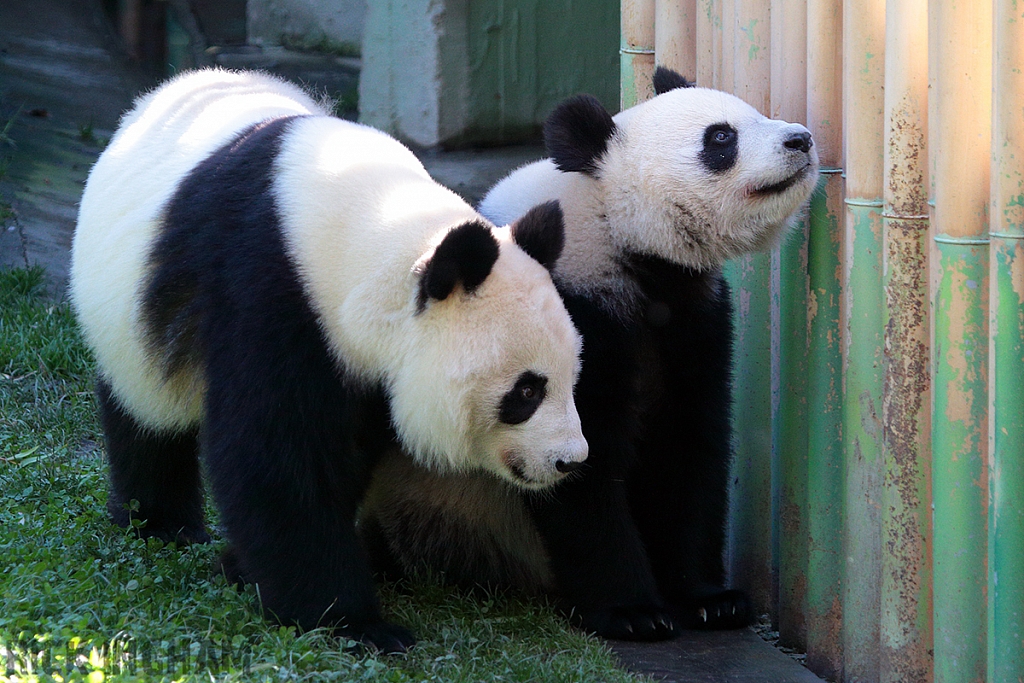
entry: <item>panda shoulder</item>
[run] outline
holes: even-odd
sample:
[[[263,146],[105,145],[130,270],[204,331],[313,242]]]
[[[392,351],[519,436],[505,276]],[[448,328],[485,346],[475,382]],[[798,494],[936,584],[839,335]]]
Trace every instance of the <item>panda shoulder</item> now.
[[[524,165],[513,171],[488,191],[477,207],[480,213],[497,225],[505,225],[511,223],[523,215],[532,207],[551,200],[563,198],[564,174],[558,171],[551,159],[544,159]]]

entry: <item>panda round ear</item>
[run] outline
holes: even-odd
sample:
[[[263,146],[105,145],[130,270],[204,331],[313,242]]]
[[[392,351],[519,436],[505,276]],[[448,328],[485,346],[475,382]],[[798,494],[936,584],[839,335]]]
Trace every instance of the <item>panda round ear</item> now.
[[[564,172],[579,172],[596,176],[599,162],[606,150],[608,141],[614,133],[616,128],[611,116],[597,99],[590,95],[578,95],[561,102],[545,121],[543,133],[546,149],[558,169]]]
[[[695,83],[688,80],[677,72],[662,66],[658,66],[655,71],[653,78],[653,85],[656,96],[679,88],[687,88],[694,87]]]
[[[550,201],[534,207],[518,220],[511,225],[511,234],[514,242],[530,256],[550,271],[560,256],[564,246],[564,224],[563,213],[558,201]]]
[[[428,298],[442,300],[451,294],[457,284],[461,283],[465,291],[472,292],[486,279],[499,255],[499,244],[487,225],[478,221],[469,221],[451,229],[427,261],[420,266],[420,277],[417,307],[420,312],[424,309]]]

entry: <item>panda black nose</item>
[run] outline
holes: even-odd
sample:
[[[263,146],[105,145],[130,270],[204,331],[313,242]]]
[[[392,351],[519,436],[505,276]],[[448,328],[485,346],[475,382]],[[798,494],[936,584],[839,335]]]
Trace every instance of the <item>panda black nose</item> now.
[[[554,464],[557,471],[564,474],[574,471],[583,465],[583,461],[567,461],[559,460]]]
[[[809,151],[813,143],[811,134],[808,132],[800,132],[798,133],[793,133],[785,140],[784,145],[787,149],[798,150],[805,153]]]

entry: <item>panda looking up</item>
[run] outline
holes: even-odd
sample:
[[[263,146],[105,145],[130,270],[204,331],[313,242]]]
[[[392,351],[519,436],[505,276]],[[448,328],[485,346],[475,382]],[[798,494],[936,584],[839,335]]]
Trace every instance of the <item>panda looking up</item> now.
[[[202,454],[230,546],[223,563],[231,578],[255,582],[266,610],[283,623],[336,626],[338,632],[386,651],[402,651],[414,642],[408,630],[382,620],[367,561],[355,535],[354,518],[378,455],[397,441],[419,462],[438,471],[486,470],[514,486],[534,490],[551,486],[588,456],[572,394],[579,367],[580,341],[547,270],[563,247],[562,214],[554,202],[539,206],[509,228],[496,228],[450,191],[432,181],[411,151],[381,132],[332,117],[298,88],[264,74],[206,70],[180,76],[139,100],[90,172],[73,241],[70,297],[99,369],[98,395],[110,467],[109,513],[122,527],[143,519],[142,534],[183,542],[206,541],[198,454]]]
[[[537,202],[558,200],[564,212],[567,241],[554,270],[554,280],[583,339],[582,369],[575,396],[591,455],[574,475],[543,495],[516,492],[487,476],[448,478],[429,473],[392,454],[377,472],[361,520],[362,531],[378,567],[395,573],[428,568],[454,582],[501,584],[554,593],[562,608],[585,628],[609,638],[653,640],[674,636],[680,627],[728,628],[747,624],[750,614],[744,593],[726,589],[723,556],[731,449],[733,307],[721,267],[727,259],[777,245],[815,187],[819,164],[810,133],[801,125],[767,119],[738,98],[722,92],[694,87],[679,75],[660,67],[655,74],[655,98],[611,117],[593,97],[577,96],[559,105],[545,123],[545,141],[550,158],[522,167],[497,184],[479,205],[482,213],[498,223],[516,218]]]

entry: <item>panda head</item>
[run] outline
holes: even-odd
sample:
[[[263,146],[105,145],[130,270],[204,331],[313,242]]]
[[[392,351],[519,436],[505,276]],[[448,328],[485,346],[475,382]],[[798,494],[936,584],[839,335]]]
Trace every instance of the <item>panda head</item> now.
[[[551,115],[545,125],[545,144],[558,170],[586,174],[598,182],[611,237],[620,249],[658,257],[698,269],[714,268],[735,256],[776,246],[794,215],[808,199],[818,179],[818,158],[810,132],[802,125],[769,119],[735,96],[720,91],[697,88],[672,71],[659,67],[653,80],[657,96],[612,118],[595,98],[584,95],[565,100]]]
[[[561,252],[564,239],[562,213],[556,201],[536,207],[511,226],[497,229],[481,219],[454,226],[415,266],[414,334],[410,336],[406,359],[391,388],[392,414],[401,439],[420,461],[443,470],[485,469],[523,488],[538,489],[558,482],[585,460],[588,451],[572,395],[579,368],[580,339],[548,273]]]

